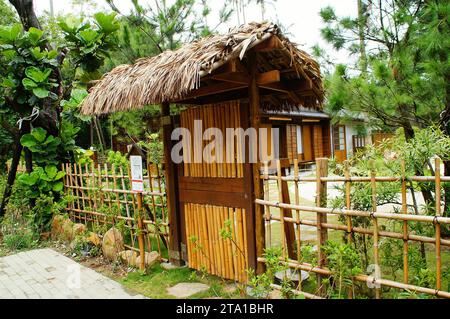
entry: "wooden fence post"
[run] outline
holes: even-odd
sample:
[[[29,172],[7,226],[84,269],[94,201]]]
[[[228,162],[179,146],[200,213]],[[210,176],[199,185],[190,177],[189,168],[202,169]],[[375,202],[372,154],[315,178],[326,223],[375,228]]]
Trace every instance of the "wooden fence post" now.
[[[328,176],[328,158],[316,158],[316,207],[327,207],[327,183],[322,181],[321,178]],[[322,223],[327,223],[327,214],[323,213],[317,213],[317,233],[318,245],[317,249],[318,253],[318,263],[319,267],[323,267],[325,264],[325,259],[322,251],[322,247],[328,239],[328,232],[327,228],[322,228]],[[319,273],[318,278],[318,286],[321,287],[321,276]],[[324,291],[321,288],[320,291]]]
[[[176,165],[172,162],[171,155],[172,143],[171,136],[173,129],[173,124],[172,119],[170,116],[170,103],[163,103],[161,106],[161,110],[163,133],[164,163],[165,161],[165,181],[167,205],[169,216],[169,261],[173,264],[179,266],[183,265],[181,250],[181,230],[180,213],[178,205],[178,190],[177,186],[178,182],[178,171]]]

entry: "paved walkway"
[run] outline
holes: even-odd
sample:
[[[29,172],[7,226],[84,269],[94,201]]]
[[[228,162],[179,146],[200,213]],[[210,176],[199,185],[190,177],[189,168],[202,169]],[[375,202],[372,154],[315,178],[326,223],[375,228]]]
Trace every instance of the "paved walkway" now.
[[[100,274],[93,270],[83,266],[55,251],[51,249],[39,249],[20,253],[10,256],[0,258],[0,299],[75,299],[119,299],[144,298],[140,295],[133,295],[125,291],[121,285],[113,280]]]

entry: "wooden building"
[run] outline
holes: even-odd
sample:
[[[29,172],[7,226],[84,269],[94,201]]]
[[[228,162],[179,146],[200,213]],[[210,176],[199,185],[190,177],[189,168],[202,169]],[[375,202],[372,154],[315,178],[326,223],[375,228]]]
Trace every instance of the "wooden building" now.
[[[120,66],[108,73],[92,89],[82,106],[83,113],[99,115],[119,111],[130,111],[151,104],[160,104],[163,128],[167,203],[170,218],[170,234],[169,253],[170,261],[175,264],[187,262],[191,268],[206,269],[209,273],[241,281],[246,281],[246,269],[251,268],[261,271],[264,265],[257,263],[257,257],[263,254],[265,235],[262,206],[255,205],[255,199],[262,197],[262,182],[260,178],[261,161],[251,162],[252,150],[258,150],[259,145],[246,140],[229,154],[230,161],[225,162],[203,157],[201,152],[196,161],[187,161],[199,155],[194,136],[183,137],[183,162],[177,165],[170,156],[175,142],[170,139],[175,126],[195,131],[195,121],[202,120],[202,134],[214,127],[222,129],[254,128],[258,131],[261,127],[278,127],[286,133],[280,135],[280,155],[298,157],[305,161],[326,155],[330,144],[328,119],[319,116],[323,100],[323,87],[319,65],[310,55],[299,49],[284,36],[276,25],[269,23],[253,23],[230,30],[226,35],[215,35],[187,44],[175,51],[167,51],[157,56],[138,60],[135,64]],[[171,116],[170,104],[186,105],[186,110],[177,117]],[[219,235],[221,229],[230,229],[232,240],[226,240]],[[226,142],[215,146],[227,152]],[[317,112],[315,116],[305,116],[300,112]],[[297,145],[301,134],[302,148]],[[298,125],[301,133],[296,135]]]

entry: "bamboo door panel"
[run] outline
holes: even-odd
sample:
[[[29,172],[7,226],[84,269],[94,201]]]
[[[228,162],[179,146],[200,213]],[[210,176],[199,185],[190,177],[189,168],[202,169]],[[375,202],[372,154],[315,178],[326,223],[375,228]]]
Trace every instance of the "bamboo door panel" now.
[[[180,126],[191,131],[191,141],[183,141],[184,158],[183,173],[179,179],[178,185],[180,202],[184,222],[185,242],[189,267],[228,279],[245,282],[247,277],[249,242],[252,240],[247,221],[251,221],[250,217],[247,212],[251,210],[249,205],[252,205],[250,192],[248,186],[252,182],[251,171],[243,162],[243,158],[240,142],[236,137],[233,142],[234,148],[228,154],[229,161],[225,161],[227,152],[226,128],[246,128],[241,123],[241,107],[238,101],[192,108],[182,112],[180,116]],[[203,148],[213,142],[218,147],[222,147],[223,161],[219,160],[217,149],[211,154],[212,158],[203,158],[199,161],[190,163],[185,160],[190,157],[194,160],[194,124],[197,119],[202,121],[202,135],[208,128],[219,128],[223,133],[223,143],[217,143],[216,137],[203,142]],[[225,232],[229,237],[224,238]]]
[[[238,209],[226,207],[185,203],[184,210],[186,223],[187,247],[190,268],[202,271],[206,271],[210,274],[219,276],[226,279],[235,280],[239,282],[245,282],[247,278],[246,268],[248,270],[247,247],[247,238],[245,221],[246,213],[244,209]]]

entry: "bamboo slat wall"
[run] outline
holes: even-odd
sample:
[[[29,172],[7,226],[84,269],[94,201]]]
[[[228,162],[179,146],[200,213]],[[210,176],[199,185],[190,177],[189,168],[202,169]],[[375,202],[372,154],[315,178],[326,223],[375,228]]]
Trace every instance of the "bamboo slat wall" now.
[[[181,123],[181,127],[188,129],[191,133],[191,141],[183,140],[184,160],[184,177],[191,177],[232,178],[243,178],[243,155],[241,152],[241,145],[239,139],[234,138],[234,153],[227,158],[232,160],[226,161],[227,157],[226,148],[226,128],[238,128],[242,127],[240,117],[240,105],[238,101],[193,108],[183,111],[180,116]],[[194,122],[197,120],[202,121],[202,136],[205,131],[211,128],[218,128],[223,134],[222,152],[223,160],[221,161],[205,158],[205,161],[198,157],[202,154],[194,154]],[[201,139],[203,143],[201,148],[196,148],[202,151],[211,142]],[[214,153],[217,159],[220,153]],[[217,143],[216,149],[220,148]],[[210,140],[214,140],[213,136]],[[198,159],[195,164],[196,157]],[[190,162],[188,159],[190,155]]]
[[[247,277],[246,270],[248,265],[247,256],[247,239],[245,229],[245,209],[201,204],[188,203],[183,203],[185,215],[188,259],[190,268],[204,271],[225,278],[245,282]],[[226,128],[242,128],[240,120],[240,105],[238,101],[193,108],[182,112],[180,118],[181,127],[186,128],[192,133],[191,141],[183,140],[184,152],[184,177],[215,178],[243,178],[244,174],[243,156],[239,139],[234,139],[234,152],[228,157],[231,161],[226,162]],[[202,135],[208,128],[217,128],[222,131],[224,140],[222,147],[223,161],[218,160],[217,153],[212,154],[217,159],[206,158],[196,163],[189,163],[188,156],[189,153],[193,162],[195,158],[194,149],[194,120],[202,120]],[[204,141],[201,149],[211,142]],[[229,237],[224,234],[229,233]]]
[[[73,221],[83,223],[94,229],[104,231],[113,226],[117,227],[124,234],[125,247],[139,252],[137,236],[142,230],[144,234],[146,251],[158,251],[165,261],[166,249],[169,238],[169,228],[166,204],[164,178],[160,165],[149,164],[144,178],[143,209],[143,230],[139,229],[137,217],[138,216],[136,195],[131,189],[131,180],[129,168],[119,167],[112,165],[94,165],[64,164],[62,168],[66,174],[64,178],[65,192],[69,200],[66,210]]]
[[[450,177],[441,176],[440,166],[441,160],[436,158],[436,176],[418,176],[408,177],[404,175],[395,177],[377,176],[373,169],[367,176],[351,177],[348,163],[344,166],[345,176],[330,177],[326,176],[306,177],[300,177],[297,161],[294,166],[294,174],[290,176],[282,176],[279,163],[277,175],[270,175],[267,165],[261,177],[265,184],[264,188],[265,192],[264,199],[257,199],[256,203],[265,207],[266,230],[269,235],[266,243],[267,247],[271,246],[274,234],[272,228],[274,222],[294,225],[296,232],[297,261],[291,258],[286,254],[285,244],[285,227],[280,226],[281,232],[278,242],[282,243],[283,253],[282,260],[289,268],[315,273],[319,276],[329,276],[333,273],[323,265],[313,265],[303,262],[301,254],[302,241],[300,225],[303,225],[327,231],[341,231],[346,237],[347,241],[351,243],[355,234],[365,234],[373,239],[372,259],[378,272],[373,275],[360,274],[353,277],[354,281],[379,285],[375,290],[375,298],[382,298],[382,287],[387,287],[444,298],[450,298],[450,292],[443,290],[442,281],[442,247],[450,248],[450,240],[441,238],[441,225],[450,225],[450,218],[442,216],[441,202],[442,204],[441,182],[450,182]],[[434,258],[436,262],[435,276],[436,282],[435,287],[420,287],[410,283],[412,275],[409,271],[410,267],[408,257],[409,243],[424,243],[434,245]],[[323,207],[299,205],[302,183],[315,183],[325,186],[327,182],[343,183],[345,195],[344,207],[332,208]],[[435,216],[413,214],[408,211],[407,198],[407,186],[408,182],[435,182],[436,206]],[[403,282],[382,278],[380,270],[380,247],[383,238],[397,239],[403,242],[402,252],[403,256]],[[388,182],[401,183],[401,209],[400,213],[377,212],[377,188],[379,184]],[[371,188],[372,211],[360,211],[352,209],[352,186],[354,182],[363,183],[370,183]],[[274,184],[278,185],[276,192],[281,193],[280,185],[285,182],[290,183],[295,191],[289,203],[283,203],[281,194],[273,195],[270,186]],[[412,223],[419,223],[431,225],[435,229],[434,236],[416,234],[412,229]],[[343,218],[341,223],[331,222],[319,222],[310,217],[312,212],[324,216],[339,216]],[[389,230],[379,225],[383,221],[402,223],[402,231]],[[356,227],[352,224],[355,218],[365,218],[371,221],[368,227],[360,226]],[[315,240],[320,255],[321,248],[325,243],[320,235]],[[286,209],[296,213],[291,217],[285,217],[283,213]],[[318,159],[317,165],[321,167],[326,159]],[[320,297],[306,293],[305,297]],[[264,258],[260,256],[257,261],[265,262]],[[323,199],[325,194],[316,194]],[[305,213],[309,213],[309,217],[305,217]],[[275,212],[279,210],[279,215]]]
[[[239,282],[246,282],[248,265],[246,247],[247,237],[245,231],[245,210],[208,205],[190,204],[185,204],[186,233],[188,238],[187,247],[189,259],[189,267],[197,270],[206,271],[210,274],[216,275],[226,279],[235,280]]]

